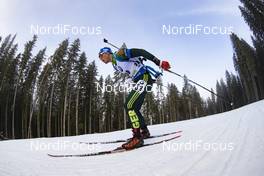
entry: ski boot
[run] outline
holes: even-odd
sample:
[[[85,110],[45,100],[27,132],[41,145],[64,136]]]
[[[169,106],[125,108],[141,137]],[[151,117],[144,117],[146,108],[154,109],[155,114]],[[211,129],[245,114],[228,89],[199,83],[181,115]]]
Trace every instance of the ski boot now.
[[[150,137],[150,133],[146,125],[145,127],[141,128],[140,131],[143,138],[144,139],[146,139]]]
[[[133,130],[132,128],[133,136],[130,140],[129,138],[129,141],[123,144],[122,143],[122,148],[123,148],[127,150],[135,149],[136,148],[141,147],[144,143],[144,141],[139,128],[134,128]]]

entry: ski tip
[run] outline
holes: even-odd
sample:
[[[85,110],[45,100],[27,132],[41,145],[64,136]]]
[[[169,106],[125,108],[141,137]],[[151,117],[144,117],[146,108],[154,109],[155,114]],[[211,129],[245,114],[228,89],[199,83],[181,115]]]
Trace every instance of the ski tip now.
[[[51,157],[55,157],[57,156],[50,154],[46,154]]]
[[[66,155],[62,155],[50,154],[46,154],[50,157],[58,157],[56,158],[61,157],[68,157]]]

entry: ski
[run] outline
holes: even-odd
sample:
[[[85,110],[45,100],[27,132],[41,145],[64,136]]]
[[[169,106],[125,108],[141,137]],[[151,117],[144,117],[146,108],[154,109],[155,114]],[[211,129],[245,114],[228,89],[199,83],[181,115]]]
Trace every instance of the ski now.
[[[164,142],[167,142],[178,138],[182,136],[180,135],[176,135],[176,136],[163,140],[158,141],[156,142],[145,144],[142,146],[134,149],[128,150],[125,149],[121,147],[117,147],[116,149],[104,151],[92,153],[84,154],[71,154],[67,155],[69,154],[64,155],[48,154],[48,156],[53,157],[87,157],[92,156],[107,155],[116,153],[120,153],[130,151],[137,149],[138,149],[149,146],[160,144]]]
[[[97,142],[80,142],[80,144],[87,144],[91,145],[96,144],[109,144],[116,143],[127,142],[130,138],[126,139],[120,140],[107,141]],[[145,139],[145,140],[148,139],[162,137],[174,134],[180,133],[183,131],[175,131],[173,132],[167,133],[156,135],[151,136]]]

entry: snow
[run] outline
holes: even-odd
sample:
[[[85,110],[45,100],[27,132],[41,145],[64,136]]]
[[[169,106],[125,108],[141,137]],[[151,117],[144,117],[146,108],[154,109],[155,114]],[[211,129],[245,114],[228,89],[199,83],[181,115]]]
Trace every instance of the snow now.
[[[178,122],[159,125],[154,125],[149,127],[152,134],[158,134],[182,130],[182,136],[170,142],[142,148],[127,152],[101,156],[65,158],[53,158],[48,156],[47,153],[56,154],[78,154],[106,150],[114,148],[121,144],[104,144],[88,145],[84,144],[80,145],[78,141],[107,141],[117,139],[125,139],[131,136],[130,130],[117,131],[109,133],[84,135],[70,137],[44,138],[21,140],[0,141],[0,176],[76,176],[85,176],[92,175],[101,176],[105,175],[122,176],[148,175],[161,176],[165,175],[178,176],[188,176],[192,175],[207,176],[237,175],[242,176],[261,176],[264,172],[264,140],[263,136],[264,132],[264,101],[260,101],[235,110],[202,118]],[[146,143],[151,142],[170,137],[164,137],[146,140]]]

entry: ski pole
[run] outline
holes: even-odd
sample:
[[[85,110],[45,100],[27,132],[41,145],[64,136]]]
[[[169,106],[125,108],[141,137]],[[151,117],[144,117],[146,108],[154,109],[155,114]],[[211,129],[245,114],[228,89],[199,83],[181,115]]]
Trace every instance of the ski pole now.
[[[188,81],[198,86],[211,93],[220,98],[231,105],[232,107],[232,101],[230,104],[230,101],[225,99],[223,96],[219,95],[216,93],[212,91],[198,83],[187,78],[187,82]],[[181,75],[177,73],[170,70],[166,70],[169,72],[184,79],[185,79],[184,76]]]
[[[108,41],[108,40],[104,38],[103,41],[103,42],[108,44],[116,48],[117,49],[121,49],[119,48],[113,44],[109,42]]]

